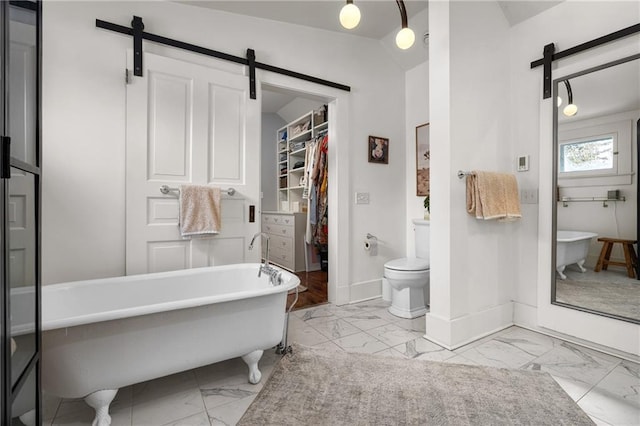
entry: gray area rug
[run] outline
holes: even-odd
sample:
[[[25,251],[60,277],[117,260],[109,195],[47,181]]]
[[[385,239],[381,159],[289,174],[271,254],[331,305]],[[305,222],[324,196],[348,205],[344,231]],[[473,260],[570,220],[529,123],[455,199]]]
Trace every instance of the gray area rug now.
[[[547,373],[463,365],[322,350],[293,345],[293,353],[282,358],[261,391],[240,420],[238,425],[593,425],[592,421]]]

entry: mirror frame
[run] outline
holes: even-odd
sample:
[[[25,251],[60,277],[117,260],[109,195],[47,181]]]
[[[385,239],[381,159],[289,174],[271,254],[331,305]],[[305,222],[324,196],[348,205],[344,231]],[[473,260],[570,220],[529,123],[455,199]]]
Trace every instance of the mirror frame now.
[[[554,102],[552,126],[553,133],[552,138],[553,148],[552,177],[554,188],[553,192],[552,213],[551,258],[551,288],[550,303],[553,305],[606,317],[635,324],[640,324],[640,319],[637,320],[587,308],[556,301],[556,261],[557,239],[557,204],[558,160],[558,110]],[[640,54],[636,54],[612,61],[564,76],[553,80],[552,93],[552,100],[557,99],[558,93],[558,85],[564,81],[612,67],[635,60],[640,60]],[[637,213],[640,208],[640,182],[636,183],[638,193],[636,217],[637,223],[637,240],[640,241],[640,214]],[[638,131],[636,137],[637,141],[637,150],[640,150],[640,120],[638,120]],[[640,260],[636,264],[636,277],[639,278],[640,266]],[[638,164],[637,168],[640,168],[640,152],[637,152],[638,158]],[[638,169],[634,172],[638,175]]]

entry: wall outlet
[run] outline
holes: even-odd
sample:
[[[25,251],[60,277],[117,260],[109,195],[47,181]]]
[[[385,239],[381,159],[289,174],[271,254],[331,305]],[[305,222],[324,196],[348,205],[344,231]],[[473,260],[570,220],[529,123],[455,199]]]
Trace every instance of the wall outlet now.
[[[358,204],[369,204],[369,193],[367,192],[356,192],[355,195],[355,203]]]
[[[520,200],[521,204],[538,204],[538,190],[536,189],[521,189],[520,192]]]

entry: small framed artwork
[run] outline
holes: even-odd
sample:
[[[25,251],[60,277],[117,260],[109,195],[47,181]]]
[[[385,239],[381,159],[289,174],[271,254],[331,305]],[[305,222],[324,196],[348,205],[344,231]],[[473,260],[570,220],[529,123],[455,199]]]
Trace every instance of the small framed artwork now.
[[[429,191],[430,155],[429,133],[428,130],[429,122],[416,127],[416,157],[417,179],[417,196],[425,196],[429,195]]]
[[[373,163],[388,164],[389,152],[389,139],[376,136],[369,136],[368,141],[368,162]]]

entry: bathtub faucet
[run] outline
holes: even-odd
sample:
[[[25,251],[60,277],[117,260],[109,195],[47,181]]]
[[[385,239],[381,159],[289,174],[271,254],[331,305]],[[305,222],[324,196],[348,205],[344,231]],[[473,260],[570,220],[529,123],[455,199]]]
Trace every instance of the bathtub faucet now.
[[[282,278],[280,272],[269,264],[269,235],[263,232],[257,232],[253,237],[248,248],[252,250],[255,241],[257,237],[261,236],[265,237],[266,241],[264,263],[260,267],[258,273],[259,278],[263,272],[269,275],[270,279],[270,283],[273,285],[280,285],[282,282]]]

